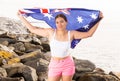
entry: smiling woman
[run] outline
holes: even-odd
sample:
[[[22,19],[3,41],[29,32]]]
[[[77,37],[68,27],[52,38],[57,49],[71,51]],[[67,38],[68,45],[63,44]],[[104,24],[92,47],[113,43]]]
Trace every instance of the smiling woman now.
[[[98,20],[96,19],[95,23],[89,30],[85,32],[74,30],[68,30],[67,27],[69,24],[68,22],[72,20],[68,20],[66,19],[70,17],[66,17],[74,14],[74,13],[70,12],[71,11],[73,10],[71,9],[67,15],[63,13],[59,13],[55,12],[55,18],[52,19],[54,19],[55,27],[47,28],[46,29],[41,27],[36,27],[31,24],[22,14],[23,13],[25,13],[19,10],[17,14],[20,19],[25,26],[30,32],[40,36],[47,37],[49,39],[49,43],[51,51],[51,60],[48,69],[48,80],[51,81],[60,81],[61,78],[62,80],[63,81],[72,81],[72,78],[75,72],[75,65],[72,57],[70,52],[69,51],[71,47],[71,42],[75,39],[82,39],[87,38],[92,36],[98,27],[99,25],[100,20],[104,17],[103,16],[102,12],[99,11],[97,15],[98,15]],[[77,16],[72,23],[73,23],[73,27],[75,27],[74,24],[75,26],[74,22],[78,22],[76,20]],[[43,16],[45,14],[52,14],[50,13],[43,13],[40,15],[40,11],[39,14],[40,16]],[[47,21],[48,19],[50,23],[52,21],[47,18]],[[75,9],[77,15],[77,9]],[[91,16],[90,17],[92,20]],[[61,12],[60,10],[59,12]],[[44,18],[43,20],[45,20]],[[87,20],[89,19],[85,19]],[[89,21],[85,21],[87,22]],[[79,22],[78,24],[80,24]]]

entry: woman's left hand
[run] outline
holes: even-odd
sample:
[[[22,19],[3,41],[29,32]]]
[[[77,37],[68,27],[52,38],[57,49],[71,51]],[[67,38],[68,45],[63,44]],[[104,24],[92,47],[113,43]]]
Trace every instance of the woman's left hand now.
[[[102,12],[100,11],[99,17],[102,19],[104,17]]]

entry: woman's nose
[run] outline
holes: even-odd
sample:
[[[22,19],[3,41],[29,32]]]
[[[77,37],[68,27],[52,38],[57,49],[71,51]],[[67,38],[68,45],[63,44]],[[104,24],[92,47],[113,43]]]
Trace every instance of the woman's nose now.
[[[60,26],[63,24],[59,23],[57,24]]]

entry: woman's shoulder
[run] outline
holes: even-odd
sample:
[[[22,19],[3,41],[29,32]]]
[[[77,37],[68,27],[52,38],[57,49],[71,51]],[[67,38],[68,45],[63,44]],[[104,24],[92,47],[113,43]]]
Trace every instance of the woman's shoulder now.
[[[46,28],[47,32],[52,33],[56,30],[52,28]]]
[[[53,36],[55,29],[51,28],[48,28],[46,29],[49,35],[49,37],[50,39],[52,35]]]
[[[47,28],[48,36],[49,42],[51,40],[55,31],[55,29],[51,28]]]
[[[79,32],[79,31],[74,30],[70,30],[70,33],[73,34]]]
[[[74,34],[75,32],[75,30],[70,30],[70,34]]]

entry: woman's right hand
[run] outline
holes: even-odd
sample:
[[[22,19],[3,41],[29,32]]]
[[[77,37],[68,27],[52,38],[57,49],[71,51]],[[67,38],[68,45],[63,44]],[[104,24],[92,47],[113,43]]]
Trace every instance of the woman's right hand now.
[[[20,10],[18,10],[17,15],[18,17],[22,17],[22,12],[21,14]]]

